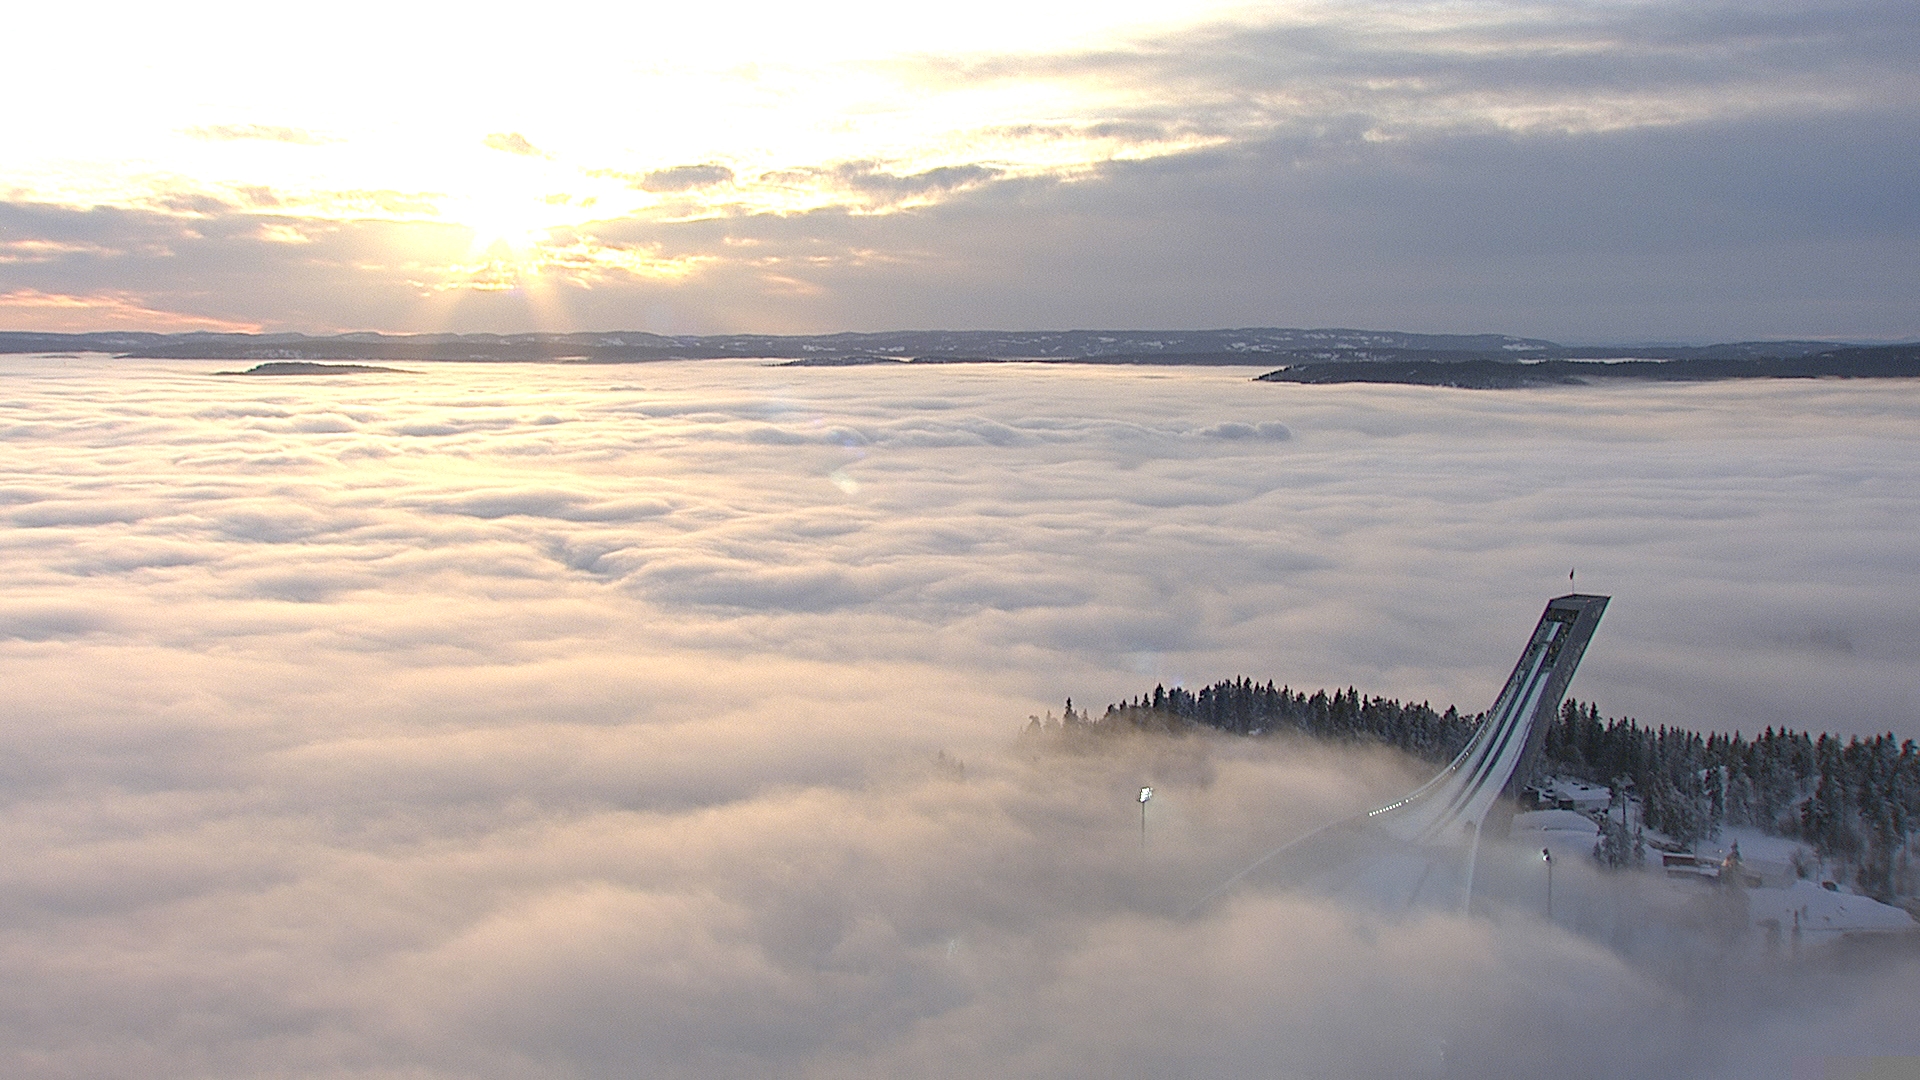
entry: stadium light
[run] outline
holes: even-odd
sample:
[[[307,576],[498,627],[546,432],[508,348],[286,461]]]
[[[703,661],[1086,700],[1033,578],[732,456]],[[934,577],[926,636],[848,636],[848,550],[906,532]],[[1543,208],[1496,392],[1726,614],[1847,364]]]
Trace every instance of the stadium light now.
[[[1139,792],[1138,798],[1141,808],[1141,844],[1144,850],[1146,843],[1146,812],[1147,804],[1153,797],[1151,786],[1143,786]]]
[[[1542,860],[1546,865],[1547,879],[1546,916],[1549,922],[1553,922],[1552,895],[1552,860],[1550,848],[1542,848]]]

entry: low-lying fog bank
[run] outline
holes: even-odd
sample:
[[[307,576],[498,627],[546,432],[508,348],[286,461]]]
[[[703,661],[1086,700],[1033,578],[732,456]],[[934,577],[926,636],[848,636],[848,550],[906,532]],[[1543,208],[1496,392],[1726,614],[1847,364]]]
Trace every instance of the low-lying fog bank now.
[[[1920,390],[1867,383],[1473,392],[1251,386],[1242,372],[1062,369],[790,371],[718,362],[609,371],[509,366],[435,368],[432,380],[219,380],[217,364],[9,358],[0,361],[0,982],[0,1070],[17,1077],[210,1076],[1448,1075],[1745,1075],[1806,1053],[1909,1053],[1915,965],[1899,958],[1700,986],[1590,938],[1528,918],[1373,923],[1306,898],[1247,891],[1185,919],[1184,906],[1273,843],[1408,783],[1407,762],[1282,741],[1138,739],[1088,755],[1046,753],[1016,736],[1028,713],[1238,674],[1483,708],[1571,565],[1581,588],[1615,595],[1574,691],[1648,723],[1914,732]],[[1155,785],[1143,851],[1135,792]]]

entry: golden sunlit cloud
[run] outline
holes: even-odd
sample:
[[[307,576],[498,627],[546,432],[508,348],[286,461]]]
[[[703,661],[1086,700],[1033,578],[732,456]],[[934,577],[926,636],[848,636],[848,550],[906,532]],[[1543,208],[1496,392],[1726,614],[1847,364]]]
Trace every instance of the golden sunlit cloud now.
[[[286,223],[268,223],[261,226],[257,233],[259,238],[270,243],[294,245],[313,243],[312,237],[295,225]]]
[[[106,254],[110,250],[102,245],[38,239],[22,239],[16,240],[0,241],[0,265],[48,262],[63,256],[83,254]]]
[[[1127,46],[1130,39],[1218,19],[1254,17],[1262,6],[1235,3],[1034,5],[989,0],[964,12],[862,4],[837,6],[834,17],[767,3],[625,13],[585,5],[521,24],[508,36],[484,23],[445,25],[414,10],[380,8],[381,36],[350,35],[352,3],[336,18],[278,38],[258,20],[197,19],[196,31],[230,36],[221,75],[171,69],[134,96],[84,86],[27,121],[0,176],[22,198],[63,205],[178,210],[183,197],[214,198],[285,217],[438,221],[472,229],[473,255],[524,263],[552,230],[615,218],[669,222],[742,214],[789,215],[830,208],[880,215],[926,206],[995,179],[1072,175],[1109,160],[1183,152],[1217,138],[1190,134],[1144,141],[1085,133],[1153,96],[1098,75],[1038,68],[1024,77],[955,80],[940,74],[978,59]],[[135,12],[95,37],[110,82],[139,79],[182,33],[174,22]],[[324,88],[284,76],[287,39],[316,55],[357,56],[364,77],[327,80]],[[621,57],[576,64],[578,35],[634,43]],[[56,32],[64,17],[36,10],[22,29]],[[512,80],[475,86],[474,71],[512,71]],[[407,49],[406,41],[429,39],[433,50]],[[259,44],[274,39],[271,64]]]
[[[545,155],[518,132],[488,134],[482,142],[488,148],[523,156],[537,157]]]
[[[1225,34],[1250,27],[1318,34],[1321,48],[1442,63],[1451,58],[1528,62],[1565,53],[1602,55],[1616,44],[1494,4],[1387,9],[1358,5],[1195,4],[1021,5],[995,0],[962,12],[861,4],[836,6],[837,18],[771,4],[630,13],[578,5],[502,33],[484,19],[450,26],[414,10],[379,10],[386,33],[366,39],[348,14],[282,38],[253,18],[213,31],[228,36],[219,73],[173,70],[126,93],[184,33],[176,22],[134,12],[97,39],[102,69],[114,73],[19,119],[0,180],[17,198],[66,206],[114,206],[191,213],[202,196],[288,217],[438,221],[472,229],[474,255],[524,263],[553,230],[608,219],[672,222],[742,214],[790,215],[825,209],[884,215],[934,204],[986,183],[1027,178],[1077,179],[1110,162],[1137,161],[1248,142],[1329,116],[1365,116],[1367,138],[1384,142],[1439,128],[1582,131],[1685,122],[1730,110],[1765,110],[1806,89],[1785,84],[1752,95],[1651,83],[1608,88],[1448,81],[1425,74],[1346,73],[1335,64],[1288,63],[1300,44],[1274,43],[1268,53],[1225,50]],[[285,39],[317,54],[359,57],[361,78],[286,79]],[[631,51],[578,64],[581,34],[634,43]],[[52,36],[66,17],[40,9],[22,27]],[[473,72],[513,73],[475,85]],[[36,59],[15,77],[34,81]]]
[[[1304,3],[1018,3],[1012,0],[917,8],[863,1],[816,8],[757,3],[619,7],[561,2],[530,18],[478,12],[454,21],[426,6],[342,0],[323,18],[202,1],[186,9],[29,7],[8,26],[22,40],[85,40],[92,76],[77,80],[55,50],[25,50],[11,60],[15,84],[61,89],[10,115],[0,185],[8,203],[54,212],[122,210],[145,231],[98,242],[160,260],[198,242],[273,244],[244,258],[301,260],[365,281],[390,270],[434,297],[622,280],[685,282],[719,261],[750,277],[763,270],[728,244],[752,233],[797,237],[794,250],[842,261],[871,234],[941,227],[943,204],[959,215],[1006,200],[1089,199],[1129,179],[1267,158],[1280,167],[1387,159],[1458,138],[1519,140],[1837,113],[1915,99],[1920,77],[1878,61],[1865,76],[1830,56],[1782,74],[1780,55],[1807,33],[1791,18],[1748,29],[1703,30],[1678,2],[1569,9],[1474,0],[1454,4]],[[0,266],[40,265],[78,252],[21,246],[39,227],[30,224],[12,244],[0,233]],[[86,292],[72,277],[15,277],[0,285]],[[1697,39],[1708,64],[1682,58],[1676,41]],[[735,312],[752,306],[730,298],[688,307]],[[77,229],[58,243],[92,242],[108,233]]]
[[[255,140],[303,145],[322,145],[340,140],[319,133],[281,125],[247,124],[215,124],[184,128],[184,133],[194,138],[215,141]]]
[[[62,294],[23,289],[0,294],[0,324],[15,330],[55,333],[112,330],[258,332],[261,324],[177,313],[148,306],[150,300],[124,293]]]

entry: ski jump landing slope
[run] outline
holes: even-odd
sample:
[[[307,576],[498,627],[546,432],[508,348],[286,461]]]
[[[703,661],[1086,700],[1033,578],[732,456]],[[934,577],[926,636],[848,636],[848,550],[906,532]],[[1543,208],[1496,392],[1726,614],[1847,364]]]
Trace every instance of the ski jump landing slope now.
[[[1493,815],[1495,831],[1503,835],[1517,789],[1532,779],[1545,735],[1609,600],[1606,596],[1574,594],[1551,599],[1484,722],[1456,758],[1428,783],[1390,804],[1312,833],[1267,855],[1194,905],[1198,908],[1252,875],[1275,884],[1305,885],[1361,907],[1390,911],[1431,910],[1467,911],[1480,838]]]

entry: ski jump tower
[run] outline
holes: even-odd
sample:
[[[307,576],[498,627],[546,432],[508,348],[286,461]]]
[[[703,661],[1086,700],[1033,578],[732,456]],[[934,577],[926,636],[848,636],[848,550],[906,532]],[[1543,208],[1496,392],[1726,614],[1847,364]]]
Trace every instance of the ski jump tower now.
[[[1318,831],[1273,852],[1208,895],[1202,905],[1256,871],[1270,881],[1278,872],[1293,884],[1305,884],[1366,906],[1391,910],[1430,908],[1465,911],[1472,895],[1473,871],[1482,834],[1491,831],[1504,838],[1517,791],[1534,779],[1545,736],[1610,597],[1572,593],[1550,601],[1525,646],[1519,660],[1480,727],[1453,761],[1432,780],[1392,803]]]
[[[1573,594],[1550,601],[1507,682],[1479,730],[1446,769],[1427,784],[1394,803],[1371,812],[1367,817],[1397,838],[1415,844],[1435,843],[1465,827],[1477,834],[1500,798],[1512,799],[1521,787],[1534,779],[1545,736],[1606,605],[1609,597]]]

